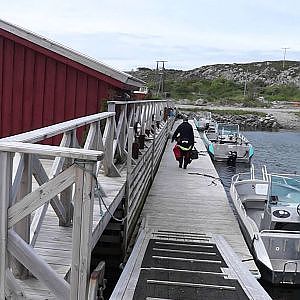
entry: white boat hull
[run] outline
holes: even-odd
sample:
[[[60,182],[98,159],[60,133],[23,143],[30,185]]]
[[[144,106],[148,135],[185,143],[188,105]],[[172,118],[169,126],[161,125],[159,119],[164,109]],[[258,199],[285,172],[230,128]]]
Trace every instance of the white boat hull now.
[[[242,196],[237,191],[234,184],[231,185],[230,193],[240,226],[242,232],[250,251],[254,258],[256,263],[260,270],[262,279],[274,284],[291,284],[300,285],[300,232],[296,231],[295,232],[279,230],[260,230],[257,225],[255,218],[259,218],[260,210],[257,211],[255,216],[250,214],[252,208],[245,207],[245,204],[241,198],[246,197],[255,199],[258,196],[250,193],[246,196],[246,191],[250,188],[254,191],[257,184],[260,185],[267,184],[266,181],[256,180],[249,180],[248,183],[244,181],[245,186],[239,185],[241,191],[245,192]],[[262,196],[261,203],[257,199],[252,202],[261,205],[265,202]],[[255,207],[253,205],[253,211],[255,211]]]

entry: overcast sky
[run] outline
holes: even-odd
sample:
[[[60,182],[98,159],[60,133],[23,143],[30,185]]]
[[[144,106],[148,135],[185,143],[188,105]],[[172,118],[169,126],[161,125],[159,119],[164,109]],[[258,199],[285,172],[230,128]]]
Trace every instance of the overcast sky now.
[[[88,0],[84,1],[72,0],[0,0],[0,18],[35,32],[123,71],[127,71],[142,66],[155,68],[155,60],[167,60],[166,67],[178,69],[192,69],[203,65],[221,63],[248,62],[266,60],[283,60],[283,47],[287,47],[286,58],[290,60],[300,60],[300,0],[294,0],[114,0]]]

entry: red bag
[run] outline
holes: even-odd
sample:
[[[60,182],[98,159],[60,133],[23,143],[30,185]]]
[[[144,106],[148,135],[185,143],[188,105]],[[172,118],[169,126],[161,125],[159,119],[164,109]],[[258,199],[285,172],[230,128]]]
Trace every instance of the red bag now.
[[[173,149],[173,150],[175,157],[176,161],[177,159],[178,161],[181,156],[181,152],[180,149],[176,143]]]

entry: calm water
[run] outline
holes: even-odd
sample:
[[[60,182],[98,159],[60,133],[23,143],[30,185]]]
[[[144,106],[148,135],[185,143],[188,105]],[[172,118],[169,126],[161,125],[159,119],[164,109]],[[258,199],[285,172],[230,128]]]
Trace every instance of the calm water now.
[[[300,132],[284,131],[275,132],[247,131],[242,132],[254,146],[255,153],[252,162],[256,170],[260,170],[263,165],[266,165],[269,172],[284,173],[295,173],[300,174]],[[224,185],[230,201],[229,190],[232,176],[237,173],[249,171],[249,167],[242,164],[234,167],[219,163],[216,163],[215,166]],[[300,288],[275,288],[266,283],[262,282],[263,285],[273,299],[280,300],[288,300],[300,299]]]

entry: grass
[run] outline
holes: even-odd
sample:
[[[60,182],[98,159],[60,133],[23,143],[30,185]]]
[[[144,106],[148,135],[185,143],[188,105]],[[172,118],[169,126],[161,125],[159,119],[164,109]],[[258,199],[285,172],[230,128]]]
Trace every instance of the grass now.
[[[294,112],[294,114],[298,116],[299,118],[300,116],[300,112]]]
[[[244,96],[244,84],[236,82],[221,77],[212,80],[204,79],[195,79],[165,80],[165,90],[169,92],[172,98],[177,99],[188,99],[192,101],[199,99],[204,99],[209,102],[214,103],[224,103],[229,104],[240,103],[247,107],[253,107],[266,106],[266,103],[274,101],[300,101],[300,90],[297,86],[290,84],[289,85],[283,84],[266,85],[264,82],[258,80],[254,82],[248,82],[246,93]],[[257,101],[258,97],[262,97],[265,99],[264,103]],[[155,89],[155,85],[153,82],[149,85],[150,89]]]
[[[189,111],[193,112],[208,111],[221,115],[250,115],[263,116],[267,115],[265,113],[256,111],[243,110],[235,109],[237,110],[229,109],[206,109],[200,108],[194,107],[196,108],[188,108],[180,109],[184,111]],[[299,115],[300,117],[300,114]]]

